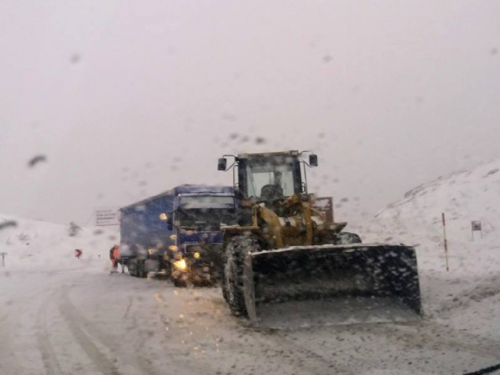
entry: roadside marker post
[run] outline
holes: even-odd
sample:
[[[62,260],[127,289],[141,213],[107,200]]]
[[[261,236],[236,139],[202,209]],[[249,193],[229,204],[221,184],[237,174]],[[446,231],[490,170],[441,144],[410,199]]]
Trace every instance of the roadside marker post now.
[[[2,258],[2,267],[5,267],[5,256],[8,254],[5,252],[1,252],[0,254]]]
[[[445,215],[446,214],[442,213],[443,235],[444,239],[445,261],[446,265],[446,270],[449,271],[448,249],[446,230],[446,224]]]

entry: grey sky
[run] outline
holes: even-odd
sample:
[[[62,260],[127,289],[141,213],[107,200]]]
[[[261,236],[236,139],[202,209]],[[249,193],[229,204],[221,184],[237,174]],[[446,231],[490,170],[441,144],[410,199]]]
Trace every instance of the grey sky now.
[[[0,212],[64,223],[73,220],[84,224],[96,206],[124,205],[182,183],[231,183],[231,176],[216,171],[216,160],[222,153],[290,149],[315,149],[320,157],[320,167],[308,176],[317,193],[351,200],[337,211],[340,219],[353,219],[362,212],[373,213],[414,186],[454,170],[500,156],[500,21],[500,2],[496,1],[231,1],[110,1],[104,2],[3,0],[0,5],[0,142]],[[38,154],[47,155],[47,163],[27,168],[28,159]],[[264,137],[266,144],[255,144],[255,137]],[[230,133],[238,133],[238,139],[230,140]]]

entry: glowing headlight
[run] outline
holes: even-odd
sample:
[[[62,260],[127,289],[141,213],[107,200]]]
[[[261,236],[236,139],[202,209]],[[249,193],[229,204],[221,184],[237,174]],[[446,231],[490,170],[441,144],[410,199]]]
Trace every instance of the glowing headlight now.
[[[170,239],[172,240],[176,240],[177,239],[177,235],[176,234],[172,234],[171,236],[170,234]]]
[[[178,250],[178,246],[174,245],[170,245],[172,246],[169,246],[169,249],[172,251],[176,251]]]
[[[199,259],[200,257],[200,253],[199,252],[195,252],[193,255],[193,256],[195,259]]]
[[[149,256],[150,255],[152,255],[155,251],[155,249],[148,249]]]
[[[163,221],[167,220],[168,218],[167,214],[166,213],[162,213],[159,215],[159,219]]]
[[[187,265],[185,259],[181,259],[181,260],[176,261],[173,263],[176,268],[181,271],[186,271],[187,267]]]

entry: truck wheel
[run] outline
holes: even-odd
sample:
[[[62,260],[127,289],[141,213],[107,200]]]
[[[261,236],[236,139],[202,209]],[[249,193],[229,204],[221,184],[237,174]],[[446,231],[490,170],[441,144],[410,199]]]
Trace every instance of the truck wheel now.
[[[336,235],[336,244],[342,245],[345,244],[353,244],[362,243],[361,239],[357,234],[348,232],[341,232]]]
[[[134,277],[137,277],[137,261],[135,260],[129,260],[128,264],[127,268],[128,267],[129,274]]]
[[[146,275],[150,272],[155,272],[155,273],[159,272],[160,265],[158,260],[151,259],[147,259],[144,263],[144,270]]]
[[[137,260],[137,277],[141,278],[145,278],[146,277],[145,266],[145,261],[141,259],[139,260]]]
[[[223,281],[223,296],[229,305],[232,313],[237,316],[248,316],[244,298],[243,285],[243,267],[245,255],[249,252],[259,251],[260,247],[256,238],[254,237],[244,235],[232,238],[225,252],[225,259]]]

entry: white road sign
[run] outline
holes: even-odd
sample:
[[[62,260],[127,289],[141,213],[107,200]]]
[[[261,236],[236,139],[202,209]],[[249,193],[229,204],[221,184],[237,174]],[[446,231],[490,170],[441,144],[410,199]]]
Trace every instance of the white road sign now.
[[[120,211],[116,208],[98,208],[100,209],[96,209],[95,213],[96,221],[96,226],[102,226],[119,225],[119,217]]]

